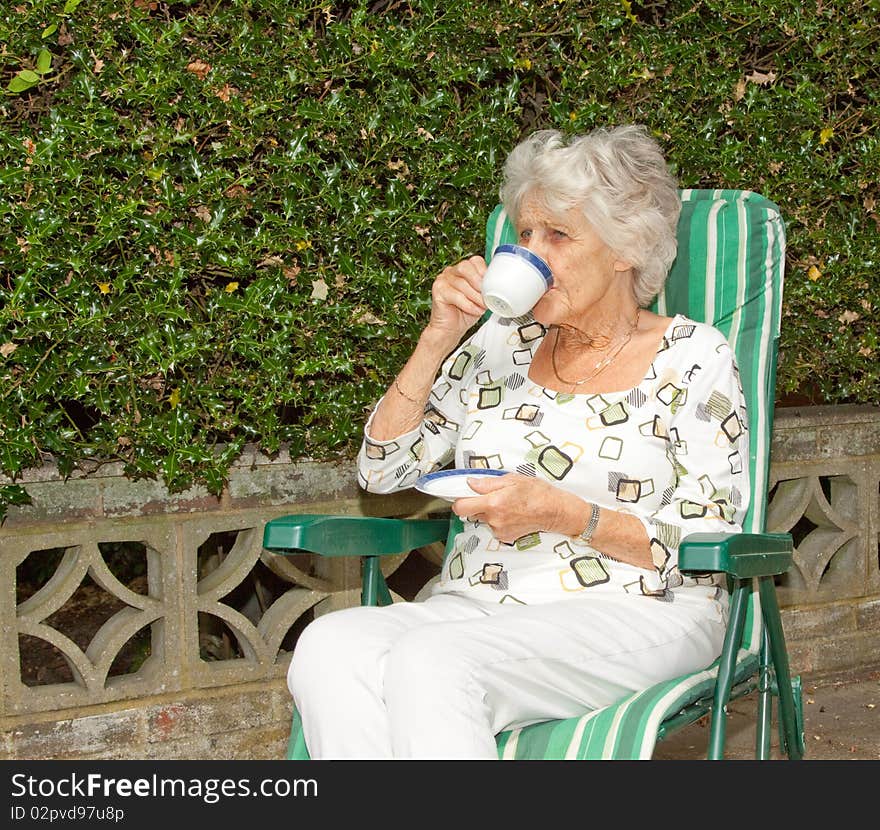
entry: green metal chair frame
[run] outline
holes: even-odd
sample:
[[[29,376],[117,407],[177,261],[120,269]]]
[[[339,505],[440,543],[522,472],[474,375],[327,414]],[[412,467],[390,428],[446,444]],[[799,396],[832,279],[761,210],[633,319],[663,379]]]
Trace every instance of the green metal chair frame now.
[[[731,593],[729,622],[721,656],[707,669],[652,686],[612,705],[567,720],[547,721],[497,735],[499,758],[650,758],[657,741],[710,713],[708,759],[724,758],[728,702],[758,691],[755,758],[770,758],[773,697],[778,699],[779,750],[793,760],[804,755],[802,696],[799,677],[791,677],[774,580],[791,566],[793,545],[791,535],[764,532],[784,265],[785,231],[777,206],[755,192],[731,190],[684,190],[678,230],[678,255],[654,310],[662,314],[682,313],[694,320],[710,322],[725,334],[735,352],[748,407],[752,500],[740,534],[690,534],[679,546],[680,571],[725,573]],[[381,571],[381,557],[410,551],[434,542],[447,541],[447,550],[461,523],[453,514],[447,519],[404,519],[304,514],[284,516],[266,523],[263,547],[276,553],[291,554],[305,551],[324,556],[359,556],[362,562],[362,605],[384,605],[393,601]],[[486,260],[499,244],[516,241],[516,233],[499,205],[486,222]],[[298,713],[294,711],[287,758],[308,759]]]

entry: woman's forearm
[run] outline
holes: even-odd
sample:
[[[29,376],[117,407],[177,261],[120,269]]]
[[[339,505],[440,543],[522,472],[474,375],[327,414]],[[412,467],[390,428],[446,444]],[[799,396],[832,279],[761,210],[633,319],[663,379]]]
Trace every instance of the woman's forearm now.
[[[445,332],[434,332],[429,326],[422,333],[412,354],[391,385],[374,412],[369,428],[369,438],[378,441],[391,440],[418,427],[422,420],[424,409],[436,376],[445,358],[456,346]]]
[[[591,546],[608,556],[638,567],[650,569],[656,567],[652,560],[650,543],[643,524],[636,516],[607,508],[600,508],[598,522],[592,534]],[[577,537],[585,530],[591,514],[591,504],[575,497],[576,501],[581,503],[570,502],[561,522],[560,530],[567,535]]]

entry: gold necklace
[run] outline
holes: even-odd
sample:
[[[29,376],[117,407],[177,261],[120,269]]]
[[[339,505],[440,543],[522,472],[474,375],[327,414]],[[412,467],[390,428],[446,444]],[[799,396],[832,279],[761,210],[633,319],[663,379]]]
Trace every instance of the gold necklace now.
[[[575,381],[563,379],[559,373],[556,360],[556,351],[559,340],[559,326],[556,327],[556,334],[551,354],[551,362],[554,374],[559,382],[571,387],[570,392],[593,379],[603,372],[616,358],[631,339],[634,332],[638,325],[641,310],[639,306],[635,319],[617,347],[609,354],[595,365],[591,373],[585,378]]]

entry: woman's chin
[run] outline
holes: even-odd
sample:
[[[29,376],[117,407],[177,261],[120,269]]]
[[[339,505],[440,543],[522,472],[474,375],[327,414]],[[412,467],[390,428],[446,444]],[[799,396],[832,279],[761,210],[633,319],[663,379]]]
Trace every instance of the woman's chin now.
[[[531,312],[534,319],[541,324],[546,327],[558,324],[562,322],[564,317],[559,306],[550,292],[547,293],[538,302],[534,307]]]

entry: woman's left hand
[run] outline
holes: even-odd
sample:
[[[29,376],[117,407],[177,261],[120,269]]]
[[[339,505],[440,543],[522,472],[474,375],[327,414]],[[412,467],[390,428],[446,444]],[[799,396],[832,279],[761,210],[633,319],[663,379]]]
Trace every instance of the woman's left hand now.
[[[488,525],[497,539],[505,543],[511,543],[524,535],[538,531],[552,531],[568,534],[572,523],[572,511],[583,512],[584,502],[576,496],[539,479],[514,473],[498,477],[470,478],[467,484],[480,495],[455,499],[451,508],[459,517],[471,521],[478,521]]]

